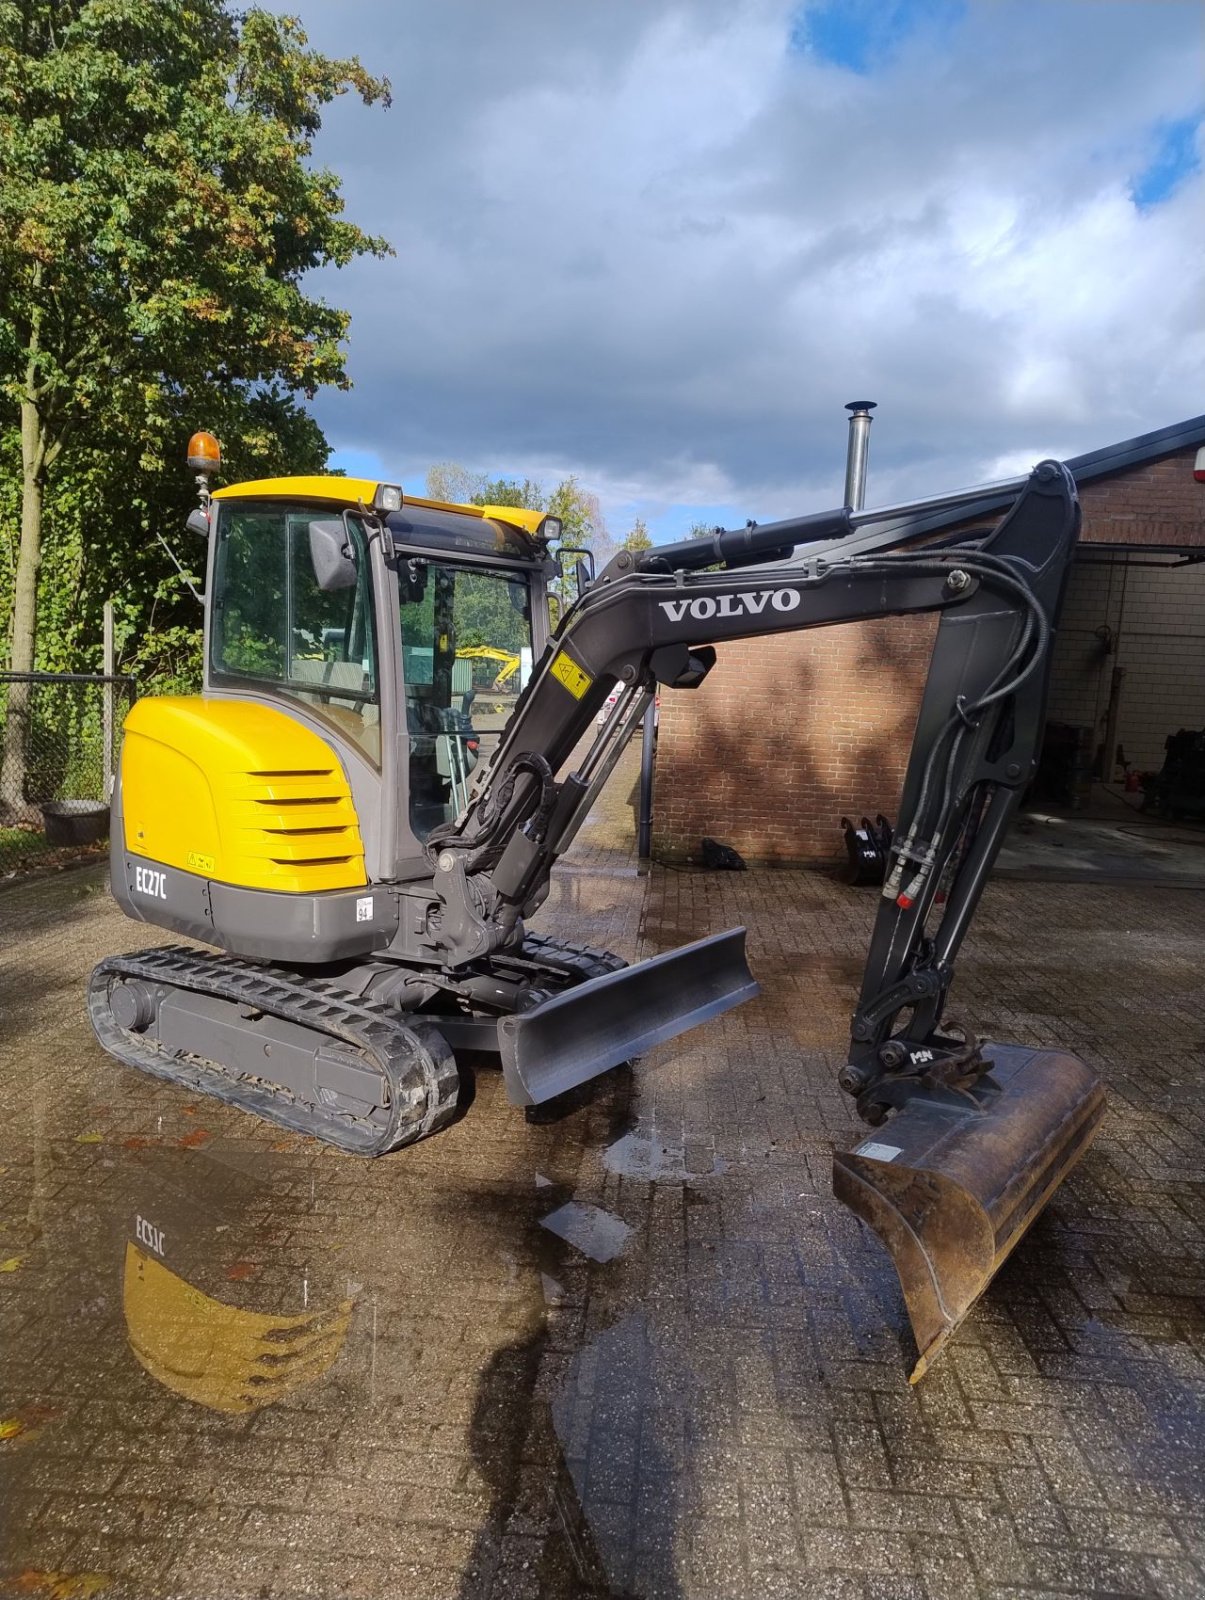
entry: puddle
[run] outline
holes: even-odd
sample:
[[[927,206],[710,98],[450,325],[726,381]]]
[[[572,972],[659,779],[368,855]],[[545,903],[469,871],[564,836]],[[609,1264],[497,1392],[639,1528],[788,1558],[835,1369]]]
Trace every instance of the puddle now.
[[[541,1219],[541,1226],[596,1262],[607,1263],[623,1251],[633,1230],[617,1216],[595,1205],[569,1201]]]
[[[654,1134],[646,1135],[634,1131],[626,1134],[603,1151],[602,1161],[607,1170],[621,1176],[653,1182],[662,1181],[684,1181],[721,1174],[728,1168],[724,1160],[710,1152],[706,1153],[707,1165],[693,1168],[688,1164],[687,1150],[680,1142],[667,1141]]]
[[[275,1595],[281,1542],[230,1546],[230,1518],[283,1516],[302,1507],[333,1530],[369,1518],[389,1559],[448,1540],[485,1551],[514,1489],[510,1466],[481,1444],[485,1400],[525,1430],[545,1322],[570,1296],[558,1263],[574,1253],[539,1229],[540,1217],[580,1161],[564,1128],[528,1129],[505,1102],[501,1082],[483,1078],[470,1120],[386,1163],[356,1161],[248,1123],[246,1138],[230,1138],[233,1115],[100,1064],[107,1105],[60,1104],[54,1139],[0,1137],[0,1260],[18,1263],[0,1282],[0,1470],[6,1514],[0,1523],[0,1591],[19,1572],[112,1571],[120,1592],[196,1592],[197,1571],[174,1570],[173,1508],[189,1504],[197,1538],[211,1550],[202,1574],[213,1594],[230,1585]],[[629,1231],[619,1218],[562,1208],[565,1241],[603,1261],[623,1247]],[[444,1515],[404,1509],[432,1487],[454,1493]],[[102,1503],[112,1529],[148,1525],[137,1541],[117,1545],[92,1512]],[[325,1560],[326,1539],[300,1549],[303,1562]],[[58,1511],[48,1522],[39,1510],[52,1490]],[[347,1479],[357,1482],[354,1515],[347,1507]],[[262,1501],[237,1485],[266,1484]]]
[[[578,1353],[550,1406],[552,1423],[570,1484],[557,1500],[558,1514],[585,1581],[610,1596],[679,1595],[673,1532],[680,1516],[684,1482],[680,1454],[688,1419],[700,1401],[700,1382],[691,1368],[658,1345],[645,1314],[631,1313],[606,1330]]]
[[[1175,907],[1175,983],[1156,982],[1170,911],[1065,940],[1106,1002],[1133,994],[1139,1032],[1107,1130],[920,1389],[908,1389],[900,1347],[908,1325],[894,1270],[878,1242],[829,1198],[830,1147],[852,1131],[817,1040],[844,1034],[870,901],[809,876],[759,913],[776,937],[758,968],[772,993],[699,1069],[659,1084],[633,1129],[631,1074],[615,1074],[546,1126],[515,1114],[496,1074],[480,1073],[470,1115],[439,1137],[379,1163],[335,1156],[105,1063],[88,1036],[78,1001],[83,972],[124,934],[65,908],[0,1037],[0,1073],[20,1056],[0,1134],[0,1594],[24,1574],[28,1591],[77,1600],[103,1582],[121,1596],[331,1593],[538,1593],[542,1600],[823,1592],[907,1586],[910,1575],[883,1571],[882,1544],[849,1535],[851,1508],[907,1474],[925,1522],[890,1547],[924,1555],[926,1534],[980,1512],[1019,1459],[1006,1431],[1020,1422],[1029,1462],[1068,1470],[1081,1440],[1093,1466],[1149,1507],[1174,1494],[1182,1527],[1200,1526],[1198,1233],[1193,1232],[1190,1118],[1171,1124],[1149,1096],[1142,1052],[1173,1069],[1158,1091],[1186,1095],[1200,1074],[1190,999],[1200,915]],[[633,951],[632,883],[579,872],[556,889],[575,919],[549,929]],[[1008,1003],[1043,977],[1028,961],[1033,919],[991,920],[983,940],[1006,975]],[[1034,1560],[1081,1559],[1084,1543],[1060,1525],[1058,1472],[1034,1474],[1024,1514],[1051,1513]],[[1146,986],[1125,988],[1096,958],[1105,935]],[[581,1199],[606,1201],[617,1178],[633,1180],[621,1216],[571,1199],[584,1172]],[[650,923],[683,944],[703,931],[673,913]],[[697,879],[702,918],[720,879]],[[1064,927],[1056,919],[1037,940],[1046,956]]]

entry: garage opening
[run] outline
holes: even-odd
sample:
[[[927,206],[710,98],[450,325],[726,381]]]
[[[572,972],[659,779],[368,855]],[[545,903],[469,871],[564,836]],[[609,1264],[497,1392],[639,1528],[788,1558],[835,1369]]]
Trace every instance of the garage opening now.
[[[1086,544],[1072,568],[1053,665],[1047,730],[1038,774],[1002,869],[1042,868],[1044,877],[1064,863],[1069,877],[1095,871],[1108,877],[1153,876],[1205,884],[1205,550]]]

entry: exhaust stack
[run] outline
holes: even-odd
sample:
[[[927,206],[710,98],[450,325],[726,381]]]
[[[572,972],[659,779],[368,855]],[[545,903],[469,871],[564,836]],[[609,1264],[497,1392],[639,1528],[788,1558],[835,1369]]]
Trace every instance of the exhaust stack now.
[[[870,414],[878,403],[871,401],[856,401],[847,403],[845,408],[850,412],[844,504],[854,510],[862,510],[865,500],[866,478],[869,436],[872,419]]]

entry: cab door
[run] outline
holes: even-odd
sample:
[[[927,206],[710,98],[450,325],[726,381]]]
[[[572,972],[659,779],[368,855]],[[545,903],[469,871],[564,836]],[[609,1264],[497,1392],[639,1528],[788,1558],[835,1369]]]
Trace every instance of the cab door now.
[[[218,517],[211,557],[205,657],[205,693],[272,703],[318,733],[337,755],[350,784],[371,882],[396,875],[396,806],[383,800],[397,792],[397,742],[388,735],[397,725],[396,578],[359,516],[336,505],[265,500],[215,501]]]
[[[402,676],[404,685],[407,790],[406,813],[400,824],[412,837],[416,856],[433,829],[455,820],[468,804],[475,777],[483,771],[529,679],[534,658],[532,573],[529,568],[398,552],[398,586]]]

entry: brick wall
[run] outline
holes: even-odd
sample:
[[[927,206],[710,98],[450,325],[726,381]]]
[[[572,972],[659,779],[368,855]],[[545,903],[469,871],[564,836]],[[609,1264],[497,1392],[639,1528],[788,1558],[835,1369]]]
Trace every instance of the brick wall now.
[[[1084,539],[1118,544],[1145,545],[1205,544],[1205,487],[1193,481],[1195,446],[1150,463],[1082,485],[1080,496],[1084,514]]]
[[[734,846],[750,860],[795,863],[843,858],[839,817],[881,811],[894,819],[937,619],[893,619],[723,645],[715,668],[699,690],[662,693],[654,811],[654,854],[667,860],[689,857],[706,834]],[[1057,643],[1050,714],[1056,720],[1092,724],[1103,737],[1112,668],[1126,667],[1117,737],[1133,764],[1158,768],[1165,734],[1180,726],[1205,726],[1205,568],[1162,572],[1115,563],[1076,566],[1069,585],[1065,635]],[[1136,545],[1205,544],[1205,489],[1193,482],[1191,449],[1083,486],[1085,541]],[[1106,657],[1093,631],[1103,623],[1114,629],[1115,653]]]
[[[674,858],[689,854],[706,834],[731,844],[752,860],[793,862],[830,854],[841,814],[895,814],[937,620],[892,618],[723,645],[713,671],[699,690],[662,693],[654,807],[654,854]]]

